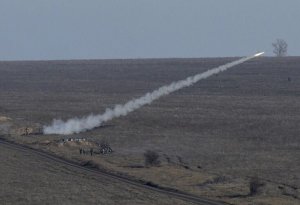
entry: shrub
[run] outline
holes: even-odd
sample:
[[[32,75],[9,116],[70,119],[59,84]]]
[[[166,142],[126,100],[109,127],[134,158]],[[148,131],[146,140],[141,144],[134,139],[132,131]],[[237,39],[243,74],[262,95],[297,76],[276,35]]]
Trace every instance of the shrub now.
[[[103,154],[108,154],[112,153],[113,150],[111,148],[108,142],[104,140],[102,140],[99,145],[100,149],[100,153]]]
[[[259,180],[260,179],[256,177],[252,177],[254,178],[251,178],[249,185],[250,192],[250,196],[251,194],[252,196],[257,194],[259,191],[260,187],[264,186],[264,183]]]
[[[104,149],[110,147],[109,143],[105,140],[101,140],[100,144],[99,145],[101,149]]]
[[[160,164],[158,152],[157,154],[155,151],[151,151],[149,150],[144,153],[145,163],[146,166],[158,166]]]

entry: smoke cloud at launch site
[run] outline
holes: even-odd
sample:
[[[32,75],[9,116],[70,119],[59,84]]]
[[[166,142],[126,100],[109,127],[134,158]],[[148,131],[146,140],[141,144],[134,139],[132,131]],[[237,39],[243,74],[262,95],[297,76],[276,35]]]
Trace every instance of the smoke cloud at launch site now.
[[[262,55],[264,53],[259,53],[249,57],[245,57],[230,63],[211,69],[207,71],[187,78],[161,87],[154,91],[150,92],[139,98],[131,100],[123,105],[117,105],[113,108],[108,108],[103,114],[95,115],[92,114],[88,116],[81,118],[75,118],[69,119],[65,121],[55,119],[50,126],[44,126],[43,130],[44,134],[64,134],[64,135],[82,132],[98,127],[103,123],[117,117],[124,116],[133,111],[145,105],[150,104],[161,97],[169,94],[180,89],[190,86],[194,84],[203,79],[205,79],[211,76],[227,70],[228,69],[258,56]]]

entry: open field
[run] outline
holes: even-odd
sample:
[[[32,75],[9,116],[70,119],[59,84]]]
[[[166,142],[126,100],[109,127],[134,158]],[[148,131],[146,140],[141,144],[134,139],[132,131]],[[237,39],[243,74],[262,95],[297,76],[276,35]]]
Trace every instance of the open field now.
[[[64,137],[56,135],[39,135],[21,136],[25,127],[37,127],[50,123],[53,118],[67,118],[87,115],[91,113],[101,113],[108,107],[125,102],[173,81],[187,77],[234,60],[234,58],[122,60],[58,61],[22,62],[0,62],[0,117],[0,130],[10,138],[78,161],[93,160],[102,167],[140,179],[149,180],[161,185],[178,189],[198,195],[226,201],[235,204],[299,204],[300,172],[300,126],[300,57],[272,58],[265,57],[253,60],[196,84],[195,86],[178,91],[126,116],[108,122],[109,126],[71,136],[85,137],[92,141],[99,142],[104,139],[110,143],[114,153],[107,156],[80,156],[78,149],[84,145],[72,144],[59,147],[56,141]],[[143,153],[147,150],[154,150],[160,154],[161,166],[149,168],[143,167]],[[257,195],[249,196],[249,181],[251,177],[259,177],[264,184]]]

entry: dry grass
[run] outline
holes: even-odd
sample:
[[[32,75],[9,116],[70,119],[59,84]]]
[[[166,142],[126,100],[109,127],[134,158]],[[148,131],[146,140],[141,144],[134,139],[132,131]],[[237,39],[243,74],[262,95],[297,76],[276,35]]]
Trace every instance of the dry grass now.
[[[0,123],[4,123],[12,121],[11,120],[11,118],[4,116],[0,116]]]

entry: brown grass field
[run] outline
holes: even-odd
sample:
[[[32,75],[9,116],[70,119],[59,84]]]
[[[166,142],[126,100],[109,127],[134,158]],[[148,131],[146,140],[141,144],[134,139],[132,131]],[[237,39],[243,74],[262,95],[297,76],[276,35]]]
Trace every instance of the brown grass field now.
[[[58,140],[69,136],[51,135],[36,135],[22,136],[25,126],[35,130],[43,125],[47,125],[55,118],[65,119],[84,116],[93,113],[97,114],[116,104],[121,104],[161,86],[187,77],[234,60],[235,58],[109,60],[0,62],[0,132],[11,140],[27,144],[78,161],[92,160],[102,168],[134,178],[141,179],[194,194],[235,204],[300,204],[300,170],[300,57],[291,57],[279,58],[262,57],[250,61],[167,96],[126,116],[107,122],[106,126],[83,133],[71,135],[71,137],[86,137],[91,144],[68,143],[60,146]],[[79,155],[79,148],[95,147],[95,143],[105,139],[115,151],[110,155],[97,155],[92,157]],[[160,154],[161,165],[157,167],[145,167],[143,153],[148,150],[153,150]],[[252,177],[257,177],[263,184],[255,195],[249,195],[249,183]],[[8,185],[4,193],[15,193],[14,185]],[[27,158],[20,166],[28,167],[31,159]],[[48,170],[41,164],[41,178],[43,169],[47,176]],[[57,194],[52,192],[53,186],[49,186],[50,193]],[[26,172],[33,171],[28,168]]]

